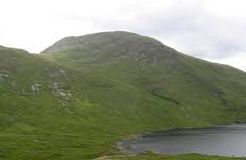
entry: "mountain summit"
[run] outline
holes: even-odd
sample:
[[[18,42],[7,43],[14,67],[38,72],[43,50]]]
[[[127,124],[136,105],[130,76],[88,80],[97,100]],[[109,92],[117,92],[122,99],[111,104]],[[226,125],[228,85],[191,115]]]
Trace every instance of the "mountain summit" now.
[[[114,32],[106,32],[91,34],[75,37],[68,37],[64,38],[42,52],[43,54],[52,53],[67,52],[73,50],[73,52],[79,51],[81,55],[82,54],[89,54],[89,56],[98,57],[109,57],[107,58],[114,57],[120,59],[130,57],[136,60],[154,63],[161,62],[159,61],[165,59],[169,56],[176,56],[177,52],[173,49],[163,44],[159,41],[149,37],[139,35],[139,34],[127,32],[119,31]]]
[[[94,50],[98,49],[102,49],[104,50],[110,48],[118,47],[118,51],[120,52],[124,52],[125,54],[129,54],[145,52],[152,49],[153,50],[162,49],[167,51],[170,50],[174,50],[164,45],[160,42],[159,41],[149,37],[139,35],[139,34],[128,32],[120,31],[116,31],[114,32],[104,32],[75,37],[75,36],[70,37],[66,37],[57,42],[53,45],[42,52],[43,53],[49,53],[60,52],[73,49],[85,49],[89,47],[89,48]]]

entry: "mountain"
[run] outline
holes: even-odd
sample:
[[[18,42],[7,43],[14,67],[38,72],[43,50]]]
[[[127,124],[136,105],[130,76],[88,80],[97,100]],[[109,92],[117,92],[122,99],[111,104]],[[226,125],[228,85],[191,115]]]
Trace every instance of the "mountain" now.
[[[223,124],[246,122],[246,75],[243,71],[224,65],[212,63],[188,56],[173,49],[152,38],[128,32],[116,31],[91,34],[77,37],[67,37],[57,42],[39,54],[31,54],[24,50],[0,47],[0,145],[0,158],[25,160],[32,159],[90,159],[106,155],[117,154],[116,141],[134,134],[140,134],[144,132],[170,128],[193,127],[203,127]]]

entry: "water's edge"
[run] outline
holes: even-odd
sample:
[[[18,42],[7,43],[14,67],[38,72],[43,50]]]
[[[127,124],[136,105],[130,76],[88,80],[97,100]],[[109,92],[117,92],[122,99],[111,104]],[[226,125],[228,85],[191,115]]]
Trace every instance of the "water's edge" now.
[[[160,142],[156,142],[155,138],[163,140],[168,140],[168,142],[164,148],[166,148],[166,150],[172,150],[169,152],[172,156],[174,152],[175,153],[175,149],[179,150],[172,146],[177,145],[178,140],[173,139],[174,143],[173,145],[171,140],[170,142],[170,137],[175,138],[175,136],[179,138],[181,138],[181,143],[182,141],[182,135],[187,136],[187,133],[191,133],[191,138],[193,132],[197,134],[198,135],[192,137],[197,139],[200,133],[203,137],[205,134],[203,133],[210,131],[214,131],[217,135],[217,139],[221,139],[220,137],[226,136],[224,135],[220,136],[220,134],[223,134],[223,128],[227,131],[233,130],[235,127],[240,129],[240,127],[244,129],[241,131],[246,133],[246,124],[242,123],[244,124],[232,123],[234,124],[226,125],[217,125],[205,127],[198,127],[194,128],[190,127],[180,128],[173,128],[156,131],[150,132],[146,132],[142,134],[138,135],[133,135],[125,139],[116,142],[116,146],[120,151],[121,153],[131,155],[136,155],[144,153],[150,151],[155,152],[159,154],[162,154]],[[235,155],[228,152],[228,155],[224,154],[220,154],[224,152],[220,150],[219,149],[218,154],[214,154],[213,155],[214,151],[210,154],[208,150],[203,153],[199,152],[197,154],[211,155],[241,157],[241,154],[246,157],[246,152]],[[232,139],[238,136],[239,135],[236,134],[241,134],[239,129],[235,129],[239,131],[234,135],[230,132]],[[173,148],[175,148],[174,151],[171,149],[167,148],[169,143],[170,143]],[[154,146],[154,149],[150,148],[147,151],[146,146]],[[160,147],[158,152],[157,152],[155,147],[159,145],[159,147]],[[141,150],[142,148],[143,152],[139,153],[135,151],[137,150],[137,151]],[[209,136],[207,134],[206,138],[211,141]],[[187,153],[176,153],[179,154],[189,154]],[[197,153],[196,151],[192,152],[188,152],[191,153]],[[150,140],[154,140],[153,144]],[[194,144],[187,144],[192,146]],[[131,149],[135,147],[138,149]],[[131,143],[135,145],[131,146]],[[170,154],[168,153],[162,153],[165,154]],[[244,140],[246,137],[243,137]],[[195,144],[196,141],[194,143],[196,146],[197,144]],[[211,149],[211,144],[209,144],[210,146]],[[226,141],[225,142],[222,141],[224,144]],[[210,136],[213,138],[215,137]],[[205,147],[203,146],[200,148]],[[239,136],[240,139],[240,135]]]

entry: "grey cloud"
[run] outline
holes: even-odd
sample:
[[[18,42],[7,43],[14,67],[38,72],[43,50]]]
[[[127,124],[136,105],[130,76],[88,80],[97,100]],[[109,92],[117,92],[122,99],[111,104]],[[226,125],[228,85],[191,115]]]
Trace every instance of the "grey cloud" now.
[[[114,29],[128,30],[152,36],[161,37],[164,39],[174,42],[179,46],[182,46],[183,50],[180,51],[186,52],[194,56],[205,58],[210,58],[219,59],[228,57],[233,56],[238,53],[246,51],[245,43],[246,43],[244,36],[246,33],[246,21],[239,19],[224,19],[221,17],[213,15],[209,13],[202,9],[202,6],[198,5],[194,6],[185,5],[183,4],[181,8],[179,4],[173,6],[170,10],[166,11],[157,11],[153,13],[149,13],[147,12],[143,13],[140,11],[134,19],[125,21],[115,19],[99,20],[95,20],[95,23],[100,27],[108,29]]]

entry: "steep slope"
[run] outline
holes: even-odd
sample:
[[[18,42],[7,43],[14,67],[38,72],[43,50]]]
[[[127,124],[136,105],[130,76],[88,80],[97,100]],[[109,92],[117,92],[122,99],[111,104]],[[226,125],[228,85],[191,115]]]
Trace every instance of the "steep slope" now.
[[[62,39],[46,50],[45,50],[47,57],[51,58],[58,63],[77,70],[109,78],[129,84],[135,87],[140,88],[160,100],[167,101],[176,105],[182,106],[184,112],[190,108],[184,104],[188,102],[188,106],[192,107],[196,106],[192,111],[197,108],[198,112],[205,113],[201,110],[206,110],[210,108],[215,109],[220,106],[222,107],[218,110],[232,113],[239,122],[242,112],[235,111],[239,108],[240,111],[245,108],[243,97],[245,95],[246,77],[245,73],[241,71],[228,66],[211,63],[190,57],[182,54],[162,44],[158,41],[148,37],[126,32],[106,32],[78,37],[69,37]],[[201,116],[196,113],[194,114],[201,118]],[[236,101],[232,99],[236,97]],[[232,100],[235,104],[231,104]],[[208,114],[203,117],[208,117]],[[204,107],[197,107],[204,105]]]
[[[115,142],[120,139],[135,134],[161,129],[183,127],[201,127],[234,122],[246,122],[246,101],[244,97],[246,93],[246,77],[245,73],[232,67],[211,63],[184,55],[151,38],[128,32],[106,32],[76,37],[70,37],[62,39],[47,49],[39,55],[30,54],[22,50],[0,47],[0,130],[0,158],[11,159],[89,159],[104,155],[116,153]]]

